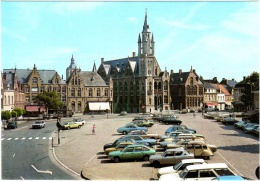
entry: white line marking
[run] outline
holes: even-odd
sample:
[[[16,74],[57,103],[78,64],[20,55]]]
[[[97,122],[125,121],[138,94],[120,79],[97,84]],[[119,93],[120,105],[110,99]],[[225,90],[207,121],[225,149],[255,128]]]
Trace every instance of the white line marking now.
[[[18,140],[20,138],[16,138],[13,140]]]
[[[13,158],[15,155],[14,153]]]
[[[39,137],[34,138],[37,139],[39,139]]]
[[[23,137],[22,140],[26,139],[27,138]]]
[[[21,176],[20,178],[23,180],[25,179]]]
[[[9,138],[6,140],[11,140],[13,138]]]
[[[49,137],[49,140],[53,139],[51,138],[53,137]]]
[[[44,139],[46,139],[46,137],[41,138]]]
[[[33,138],[31,137],[27,138],[30,140]]]
[[[6,139],[4,138],[0,139],[2,140]]]
[[[242,176],[244,175],[238,171],[227,159],[218,152],[217,153],[231,166],[235,171],[236,169],[236,172],[240,174]]]
[[[37,172],[42,173],[48,173],[52,175],[52,171],[46,170],[47,171],[39,170],[35,167],[36,166],[31,165]]]

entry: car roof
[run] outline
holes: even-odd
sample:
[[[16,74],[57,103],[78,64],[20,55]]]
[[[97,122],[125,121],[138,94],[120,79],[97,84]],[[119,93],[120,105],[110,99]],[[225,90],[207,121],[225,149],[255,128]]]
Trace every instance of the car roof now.
[[[187,143],[190,144],[198,144],[205,145],[205,143],[204,142],[199,140],[194,140],[196,141],[191,141]]]
[[[228,166],[224,163],[208,163],[208,164],[192,165],[187,166],[186,169],[189,170],[196,170],[205,169],[209,169],[224,168],[228,168]]]
[[[184,159],[180,161],[183,163],[196,163],[205,162],[206,163],[204,159]]]
[[[186,150],[182,147],[178,147],[180,148],[167,149],[166,151],[182,151]]]

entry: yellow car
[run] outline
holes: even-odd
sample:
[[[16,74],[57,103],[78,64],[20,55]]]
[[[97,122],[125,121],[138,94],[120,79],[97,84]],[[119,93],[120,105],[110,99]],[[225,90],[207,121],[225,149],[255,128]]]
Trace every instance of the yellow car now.
[[[134,144],[134,142],[123,142],[119,143],[116,147],[113,147],[105,149],[105,154],[108,155],[109,153],[110,152],[115,151],[119,151],[126,147],[126,146]]]
[[[79,128],[82,126],[75,122],[66,122],[62,125],[62,129],[69,129],[67,130],[75,128]]]

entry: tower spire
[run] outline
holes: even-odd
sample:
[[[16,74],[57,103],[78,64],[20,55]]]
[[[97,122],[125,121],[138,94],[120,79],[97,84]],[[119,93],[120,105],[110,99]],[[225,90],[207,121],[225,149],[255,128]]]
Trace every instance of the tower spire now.
[[[145,19],[143,27],[143,32],[150,32],[148,23],[147,18],[147,9],[146,7],[145,18]]]

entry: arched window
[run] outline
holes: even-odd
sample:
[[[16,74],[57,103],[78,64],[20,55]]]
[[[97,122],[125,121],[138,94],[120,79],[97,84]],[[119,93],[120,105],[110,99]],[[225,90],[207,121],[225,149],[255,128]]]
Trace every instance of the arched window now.
[[[108,97],[108,89],[106,88],[104,92],[104,96],[107,97]]]
[[[164,84],[164,90],[168,90],[168,81],[165,81]]]
[[[149,82],[149,89],[151,92],[152,88],[152,82]]]
[[[33,77],[32,82],[33,84],[37,84],[38,80],[36,77]]]
[[[71,104],[72,111],[75,112],[75,103],[74,100]]]
[[[78,88],[78,97],[81,97],[81,88]]]
[[[79,100],[78,105],[78,112],[82,112],[81,109],[81,102]]]
[[[73,87],[71,90],[71,97],[75,97],[75,89]]]

